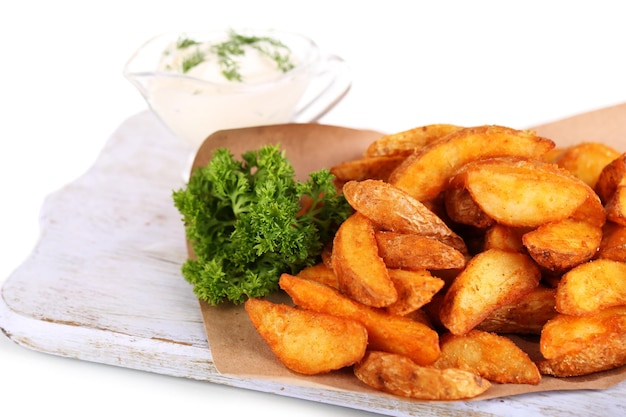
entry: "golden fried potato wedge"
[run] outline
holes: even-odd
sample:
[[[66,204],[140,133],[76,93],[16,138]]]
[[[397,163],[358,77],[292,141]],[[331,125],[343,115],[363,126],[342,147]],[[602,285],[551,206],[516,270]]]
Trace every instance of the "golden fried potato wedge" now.
[[[385,156],[400,155],[407,156],[415,151],[436,140],[452,132],[460,129],[461,127],[450,124],[431,124],[383,136],[370,144],[363,155],[368,156]]]
[[[626,263],[605,259],[597,259],[577,266],[563,275],[558,285],[555,297],[557,311],[563,314],[574,315],[588,315],[613,306],[626,305]]]
[[[502,224],[514,227],[536,227],[546,223],[562,220],[571,216],[587,199],[592,191],[588,186],[568,172],[552,164],[537,160],[518,158],[502,157],[482,159],[466,165],[452,181],[457,187],[460,182],[467,189],[478,206],[490,217]]]
[[[541,285],[513,303],[505,305],[495,310],[486,317],[475,329],[502,334],[529,334],[540,335],[544,325],[558,314],[555,308],[555,300],[556,288],[548,287]]]
[[[626,186],[626,151],[604,167],[599,176],[595,186],[595,191],[605,205],[609,201],[619,186]]]
[[[337,278],[339,290],[350,297],[364,304],[375,307],[385,307],[395,302],[398,296],[394,285],[389,276],[387,268],[383,260],[378,253],[378,248],[375,236],[375,230],[373,222],[367,217],[357,212],[348,217],[340,226],[334,236],[331,260],[332,268]]]
[[[455,400],[473,398],[487,391],[492,386],[489,381],[473,373],[459,369],[440,369],[432,367],[420,366],[406,356],[384,352],[374,351],[368,351],[362,360],[354,366],[354,372],[357,378],[367,385],[385,392],[405,397],[423,400]]]
[[[295,372],[308,375],[324,373],[352,365],[361,359],[365,353],[367,345],[367,332],[364,326],[357,321],[297,308],[252,297],[245,302],[245,309],[252,323],[260,335],[266,342],[279,360],[288,368]]]
[[[518,156],[539,158],[554,147],[554,141],[537,136],[534,132],[511,129],[507,127],[490,125],[460,129],[447,135],[442,139],[427,145],[406,158],[390,175],[389,182],[406,192],[419,201],[431,200],[441,193],[446,186],[449,178],[453,176],[460,167],[472,161],[482,158],[498,156]]]
[[[302,308],[358,321],[364,325],[368,332],[369,348],[405,355],[422,365],[428,365],[434,362],[440,354],[438,333],[423,323],[403,316],[393,315],[381,309],[372,308],[351,299],[332,288],[316,282],[300,278],[287,274],[282,274],[279,281],[279,285],[292,299],[294,303]]]
[[[369,218],[382,229],[402,233],[412,233],[435,238],[449,245],[463,253],[467,252],[463,239],[451,230],[444,221],[430,210],[426,206],[403,191],[386,182],[378,180],[366,180],[362,181],[350,181],[343,186],[343,193],[346,199],[355,210]]]
[[[616,190],[605,206],[606,214],[607,219],[616,223],[626,226],[626,185],[620,185]]]
[[[444,190],[444,204],[447,216],[453,221],[457,223],[473,226],[481,229],[490,227],[495,224],[495,220],[488,216],[474,200],[468,190],[464,188],[451,187]]]
[[[499,249],[514,252],[524,253],[525,251],[522,240],[522,236],[532,229],[526,228],[518,228],[496,223],[486,230],[484,237],[484,250],[491,249]]]
[[[427,269],[431,270],[454,269],[464,268],[466,260],[464,255],[458,250],[436,239],[416,234],[410,234],[385,231],[376,231],[375,235],[380,255],[388,268],[398,269],[417,270]]]
[[[387,181],[391,172],[404,160],[404,156],[395,155],[397,156],[377,156],[363,157],[353,160],[343,162],[330,168],[330,173],[334,175],[339,185],[340,185],[352,180],[361,181],[367,179],[375,179]]]
[[[551,375],[558,377],[578,376],[611,369],[621,366],[626,365],[626,307],[613,307],[588,316],[579,316],[559,315],[547,323],[541,336],[540,343],[540,349],[545,359],[537,363],[542,374]]]
[[[554,161],[557,165],[569,171],[588,185],[593,188],[597,182],[598,178],[604,167],[620,156],[620,152],[612,147],[602,143],[594,142],[583,142],[571,146],[563,150]]]
[[[510,304],[520,299],[538,286],[541,276],[539,268],[530,257],[524,254],[504,251],[495,249],[491,249],[475,255],[468,263],[466,267],[451,284],[446,293],[440,309],[440,319],[443,325],[453,334],[464,335],[475,327],[495,310],[505,305]]]
[[[332,268],[324,263],[319,263],[311,266],[306,267],[296,274],[298,277],[311,280],[322,283],[338,290],[339,286],[337,278]]]
[[[523,235],[522,240],[525,247],[532,258],[541,266],[555,272],[563,272],[591,259],[597,254],[602,238],[602,228],[583,221],[577,221],[569,219],[545,224]]]
[[[626,262],[626,226],[609,221],[603,226],[603,235],[597,256],[598,258],[616,260],[614,261]]]
[[[622,335],[626,330],[626,306],[606,308],[594,314],[583,316],[578,316],[559,314],[545,324],[540,339],[540,352],[545,359],[554,359],[569,354],[579,352],[591,345],[604,343],[608,340]]]
[[[602,227],[606,222],[607,218],[604,206],[603,206],[601,201],[597,194],[590,188],[588,188],[588,196],[581,206],[580,205],[570,217],[573,220],[583,221],[598,227]]]
[[[479,330],[472,330],[465,335],[454,335],[448,332],[440,337],[441,355],[433,365],[439,369],[454,368],[462,369],[479,375],[490,381],[504,384],[508,383],[537,385],[541,379],[541,375],[536,365],[525,352],[507,337]]]
[[[389,274],[398,293],[398,300],[394,303],[386,307],[386,311],[392,314],[400,315],[404,316],[417,310],[430,301],[436,293],[442,289],[445,283],[441,278],[432,276],[430,272],[426,270],[412,270],[390,269]]]

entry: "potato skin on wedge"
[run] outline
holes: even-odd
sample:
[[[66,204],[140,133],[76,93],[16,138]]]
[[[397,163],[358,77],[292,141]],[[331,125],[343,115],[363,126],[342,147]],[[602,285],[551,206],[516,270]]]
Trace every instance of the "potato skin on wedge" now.
[[[452,368],[463,369],[477,374],[490,381],[504,384],[508,383],[537,385],[541,380],[541,375],[536,365],[527,354],[507,337],[493,333],[477,330],[473,330],[464,335],[455,335],[448,333],[441,336],[441,355],[433,366],[441,369]]]
[[[356,212],[346,219],[341,225],[337,231],[333,241],[331,260],[332,268],[337,278],[339,290],[353,299],[367,305],[374,307],[384,307],[396,302],[398,296],[395,286],[390,278],[386,264],[380,256],[375,236],[375,227],[371,220],[360,213]]]
[[[411,154],[390,175],[389,182],[402,189],[418,200],[423,202],[434,198],[444,190],[450,177],[461,167],[469,162],[484,158],[507,155],[534,158],[541,157],[556,146],[552,140],[538,136],[534,132],[525,130],[517,130],[502,126],[492,125],[469,127],[457,130]]]
[[[537,363],[541,373],[558,377],[567,377],[585,375],[626,365],[626,306],[608,308],[592,315],[584,316],[573,316],[560,314],[546,324],[542,333],[540,343],[541,352],[545,359]]]
[[[440,354],[439,341],[439,336],[437,332],[425,324],[406,317],[388,313],[382,309],[373,308],[353,300],[334,289],[321,283],[300,278],[287,274],[282,274],[279,283],[280,287],[291,297],[295,304],[301,308],[320,312],[358,321],[364,325],[368,332],[368,348],[406,355],[420,365],[428,365],[433,363]]]
[[[358,379],[367,385],[379,390],[405,397],[424,400],[455,400],[473,398],[487,391],[492,386],[489,381],[476,374],[460,369],[439,369],[432,367],[426,367],[418,365],[407,357],[402,355],[377,351],[368,351],[362,360],[354,366],[354,372]]]
[[[308,310],[298,309],[287,305],[273,303],[269,301],[255,298],[250,298],[245,303],[245,310],[260,336],[264,339],[276,356],[286,367],[295,372],[308,375],[325,373],[351,365],[360,360],[364,355],[368,342],[367,332],[364,326],[356,321]]]
[[[495,310],[507,304],[513,303],[538,287],[541,276],[539,268],[529,256],[521,253],[509,252],[497,249],[489,249],[473,257],[468,263],[466,267],[454,280],[447,291],[443,300],[439,314],[441,322],[451,333],[461,335],[467,333],[478,325]]]

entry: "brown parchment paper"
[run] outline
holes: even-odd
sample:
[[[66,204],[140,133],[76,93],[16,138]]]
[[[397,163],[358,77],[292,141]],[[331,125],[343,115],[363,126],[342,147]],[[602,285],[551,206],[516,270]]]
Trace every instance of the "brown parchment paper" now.
[[[277,381],[294,386],[307,387],[322,387],[328,390],[348,391],[384,397],[389,395],[369,388],[356,379],[349,369],[318,376],[304,376],[291,372],[279,362],[251,324],[242,306],[223,305],[214,307],[200,301],[200,306],[211,351],[216,368],[220,373],[238,377]],[[317,124],[287,124],[220,131],[207,138],[197,153],[193,167],[205,165],[209,160],[214,149],[228,146],[236,157],[251,149],[255,149],[264,144],[279,143],[296,169],[297,178],[303,179],[312,171],[358,157],[373,140],[382,135],[378,132]],[[551,138],[560,146],[587,141],[603,142],[621,151],[626,151],[626,103],[556,121],[532,128],[539,134]],[[543,377],[540,385],[506,384],[495,384],[484,394],[472,400],[494,398],[532,392],[585,389],[605,389],[626,379],[626,366],[616,369],[582,377],[564,378]],[[537,341],[515,338],[516,342],[534,358],[540,357]],[[287,295],[275,294],[276,301],[289,303]]]

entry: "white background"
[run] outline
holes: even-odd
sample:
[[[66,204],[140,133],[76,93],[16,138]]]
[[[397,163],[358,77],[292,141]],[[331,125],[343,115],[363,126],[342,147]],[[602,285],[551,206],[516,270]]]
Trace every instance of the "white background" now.
[[[3,1],[0,12],[0,284],[21,264],[38,240],[38,212],[45,196],[78,177],[89,168],[112,132],[129,117],[147,108],[141,96],[122,75],[122,67],[135,49],[152,36],[162,32],[247,27],[273,28],[297,31],[314,38],[324,51],[339,54],[351,64],[354,81],[349,95],[321,122],[384,131],[398,131],[429,123],[453,123],[463,125],[494,123],[520,128],[589,110],[626,101],[624,46],[626,28],[619,1],[440,1],[436,2],[380,1],[211,1],[113,0],[99,1]],[[16,409],[16,415],[61,414],[68,416],[160,413],[195,414],[267,412],[277,416],[363,415],[356,411],[225,387],[66,359],[26,350],[0,334],[0,406],[3,412]]]

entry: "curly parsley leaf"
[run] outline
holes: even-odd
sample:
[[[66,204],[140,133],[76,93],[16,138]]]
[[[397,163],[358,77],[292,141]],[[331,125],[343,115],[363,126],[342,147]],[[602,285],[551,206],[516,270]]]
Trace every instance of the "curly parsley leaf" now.
[[[186,187],[173,192],[174,203],[181,214],[186,234],[195,254],[195,259],[188,259],[182,266],[183,276],[193,287],[198,298],[214,305],[227,301],[238,305],[248,298],[263,296],[277,290],[279,277],[283,272],[294,273],[318,261],[324,245],[331,240],[339,226],[353,211],[343,196],[337,193],[332,176],[327,169],[311,173],[307,181],[297,181],[294,176],[294,169],[278,145],[266,145],[257,150],[244,153],[240,162],[225,148],[216,149],[208,165],[196,169]]]

